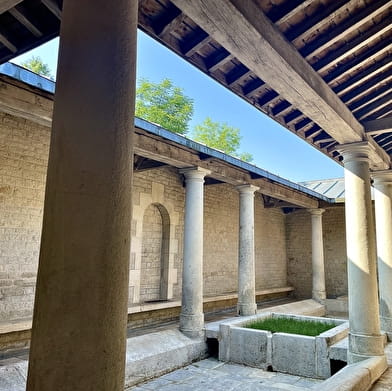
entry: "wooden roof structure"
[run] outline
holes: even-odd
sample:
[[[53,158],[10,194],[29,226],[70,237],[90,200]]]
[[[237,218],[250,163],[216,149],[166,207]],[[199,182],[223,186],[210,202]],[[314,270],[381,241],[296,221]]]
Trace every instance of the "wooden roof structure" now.
[[[334,147],[340,144],[368,140],[372,146],[371,165],[373,169],[389,169],[392,152],[392,0],[139,0],[139,28],[236,94],[333,159],[340,161],[341,157]],[[0,64],[58,35],[61,17],[62,0],[3,0],[0,4]]]

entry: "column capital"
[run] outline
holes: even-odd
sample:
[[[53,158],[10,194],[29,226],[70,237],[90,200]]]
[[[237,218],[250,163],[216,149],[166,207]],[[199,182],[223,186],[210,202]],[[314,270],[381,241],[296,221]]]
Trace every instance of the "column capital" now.
[[[383,185],[392,184],[392,169],[388,169],[390,170],[375,171],[371,172],[371,176],[374,181],[374,186],[377,187],[377,185]]]
[[[321,216],[325,211],[325,209],[319,208],[310,208],[306,210],[312,215],[319,215]]]
[[[260,189],[259,187],[249,184],[243,184],[245,185],[241,185],[234,187],[241,193],[253,193]]]
[[[212,173],[210,172],[212,171],[196,166],[192,166],[194,167],[189,167],[183,168],[179,170],[179,173],[184,175],[186,179],[193,179],[198,180],[196,179],[202,180],[206,176]]]
[[[337,151],[343,156],[343,162],[346,163],[352,161],[362,161],[369,162],[369,155],[374,147],[366,141],[361,141],[363,142],[358,142],[338,145],[335,149]]]

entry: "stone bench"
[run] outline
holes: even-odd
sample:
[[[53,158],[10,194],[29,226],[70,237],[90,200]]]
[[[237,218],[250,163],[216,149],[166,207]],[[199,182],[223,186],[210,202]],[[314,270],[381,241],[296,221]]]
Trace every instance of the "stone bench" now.
[[[132,329],[142,327],[150,326],[172,321],[177,321],[179,317],[181,309],[181,301],[161,301],[163,302],[145,303],[133,306],[128,308],[128,328]],[[0,350],[28,347],[31,336],[31,329],[32,323],[31,319],[22,319],[6,322],[0,322]],[[229,293],[229,294],[207,297],[204,298],[204,312],[206,313],[218,311],[235,307],[237,303],[237,293]],[[291,287],[283,287],[279,288],[275,288],[256,291],[256,302],[277,298],[284,297],[295,289]]]

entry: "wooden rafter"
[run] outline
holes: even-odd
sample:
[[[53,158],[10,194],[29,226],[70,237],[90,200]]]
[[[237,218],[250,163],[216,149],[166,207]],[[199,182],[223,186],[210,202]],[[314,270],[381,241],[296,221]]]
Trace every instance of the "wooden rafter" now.
[[[16,19],[25,27],[35,36],[40,38],[43,34],[29,19],[15,8],[13,8],[9,10],[9,13]]]
[[[344,38],[345,35],[357,30],[366,23],[373,19],[376,16],[391,9],[392,8],[389,0],[378,0],[368,4],[363,10],[347,17],[343,22],[336,25],[325,33],[319,36],[300,50],[300,53],[308,60],[312,57],[317,55],[340,40]]]

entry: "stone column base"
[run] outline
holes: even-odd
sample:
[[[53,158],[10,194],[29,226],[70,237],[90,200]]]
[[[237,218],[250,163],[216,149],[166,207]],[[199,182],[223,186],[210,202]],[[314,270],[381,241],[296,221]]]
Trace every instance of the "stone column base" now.
[[[237,314],[240,316],[248,316],[255,315],[257,312],[257,304],[255,303],[248,303],[250,304],[244,303],[238,303],[237,306]]]
[[[187,336],[191,338],[198,338],[204,336],[204,313],[198,314],[186,314],[180,313],[180,324],[179,328],[182,333]]]
[[[324,291],[319,291],[313,290],[312,293],[312,298],[318,302],[324,304],[324,303],[326,299],[326,292]]]
[[[361,361],[368,358],[372,356],[381,356],[385,355],[384,351],[385,341],[385,335],[378,335],[374,336],[354,334],[350,332],[349,337],[348,362],[349,364]]]
[[[380,316],[380,325],[381,331],[386,333],[387,336],[389,341],[392,341],[392,318],[388,317]]]

